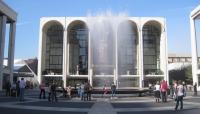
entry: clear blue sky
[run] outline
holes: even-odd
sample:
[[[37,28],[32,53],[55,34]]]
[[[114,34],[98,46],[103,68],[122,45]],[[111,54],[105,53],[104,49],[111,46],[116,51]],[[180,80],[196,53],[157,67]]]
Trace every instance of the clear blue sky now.
[[[14,9],[18,14],[17,28],[16,35],[16,39],[15,58],[30,58],[37,57],[38,53],[39,26],[39,21],[41,17],[50,16],[86,16],[90,12],[93,14],[105,11],[110,10],[115,13],[122,12],[128,12],[129,16],[138,17],[136,16],[145,17],[149,16],[152,17],[165,17],[167,21],[168,43],[168,53],[189,54],[191,53],[190,42],[190,29],[189,16],[191,11],[200,4],[200,0],[4,0],[4,2]]]

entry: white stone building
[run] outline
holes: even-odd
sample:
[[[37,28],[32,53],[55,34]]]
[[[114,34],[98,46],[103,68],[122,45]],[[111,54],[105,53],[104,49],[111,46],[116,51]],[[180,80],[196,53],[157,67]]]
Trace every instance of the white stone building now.
[[[39,49],[38,64],[38,78],[39,82],[44,81],[48,82],[54,80],[59,80],[64,82],[64,86],[69,84],[72,85],[85,81],[89,81],[92,86],[97,87],[101,87],[106,84],[108,87],[113,81],[117,86],[119,88],[141,88],[146,86],[150,83],[153,83],[157,80],[163,79],[168,80],[168,75],[167,64],[168,60],[167,51],[167,40],[166,19],[159,17],[113,17],[106,16],[102,17],[41,17],[40,22]]]
[[[13,70],[14,56],[15,38],[16,25],[17,17],[17,13],[4,3],[4,2],[0,0],[0,90],[2,90],[3,84],[3,82],[10,80],[11,84],[13,80]],[[9,37],[8,42],[9,40],[8,47],[8,56],[6,65],[5,67],[3,62],[5,57],[4,55],[5,47],[6,34],[6,30],[9,30]],[[6,28],[9,26],[9,29]]]

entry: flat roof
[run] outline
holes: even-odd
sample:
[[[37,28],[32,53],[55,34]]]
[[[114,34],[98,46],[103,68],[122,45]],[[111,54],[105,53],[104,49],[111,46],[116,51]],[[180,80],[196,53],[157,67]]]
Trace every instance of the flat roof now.
[[[3,14],[7,16],[9,21],[16,21],[17,19],[17,13],[6,4],[1,0],[0,1],[0,14]]]
[[[200,18],[200,5],[196,7],[190,14],[191,17],[194,18]]]

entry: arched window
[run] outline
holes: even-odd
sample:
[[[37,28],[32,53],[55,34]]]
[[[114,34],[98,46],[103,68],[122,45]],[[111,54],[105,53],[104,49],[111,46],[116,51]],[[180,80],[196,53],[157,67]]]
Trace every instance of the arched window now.
[[[63,58],[63,27],[60,23],[56,22],[50,22],[45,26],[49,26],[44,29],[46,30],[42,30],[45,32],[46,41],[45,58],[45,71],[44,69],[43,74],[54,75],[60,75],[62,74]]]
[[[69,25],[68,29],[69,53],[69,70],[70,74],[83,75],[87,75],[88,73],[88,29],[85,23],[81,21],[74,21]]]
[[[143,62],[144,74],[147,75],[156,75],[161,74],[160,65],[160,44],[161,28],[161,24],[155,21],[149,21],[144,25],[142,30],[143,36]]]
[[[136,75],[137,73],[138,65],[137,61],[138,57],[138,36],[137,25],[133,22],[129,21],[125,21],[119,25],[118,32],[118,56],[118,70],[120,75]]]

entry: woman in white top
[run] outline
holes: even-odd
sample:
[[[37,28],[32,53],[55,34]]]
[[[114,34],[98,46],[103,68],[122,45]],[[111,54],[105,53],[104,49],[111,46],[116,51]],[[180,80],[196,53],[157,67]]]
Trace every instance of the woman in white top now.
[[[156,88],[154,90],[156,102],[158,102],[159,104],[160,96],[160,86],[159,82],[157,82],[154,88]]]
[[[178,85],[175,90],[176,98],[176,104],[175,109],[176,111],[179,105],[179,101],[181,104],[180,109],[183,109],[183,100],[184,92],[184,88],[180,80],[178,81]]]

